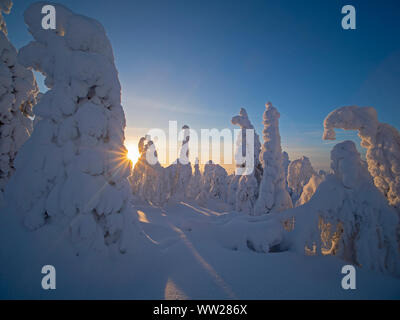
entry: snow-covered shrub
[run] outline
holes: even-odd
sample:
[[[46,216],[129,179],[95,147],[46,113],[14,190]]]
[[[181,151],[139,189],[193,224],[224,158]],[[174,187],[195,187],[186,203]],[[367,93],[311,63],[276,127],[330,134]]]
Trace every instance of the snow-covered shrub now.
[[[18,58],[20,63],[28,68],[32,68],[40,72],[46,77],[45,83],[49,89],[41,98],[35,109],[35,113],[40,117],[30,138],[21,148],[15,161],[16,172],[12,177],[5,193],[12,212],[21,213],[24,225],[30,229],[37,229],[47,223],[53,224],[59,221],[66,224],[73,243],[78,246],[78,251],[90,248],[104,248],[104,244],[116,243],[120,251],[124,251],[124,230],[132,214],[130,185],[127,178],[131,170],[131,163],[126,156],[127,151],[124,146],[124,136],[125,118],[121,103],[121,89],[115,64],[111,45],[101,24],[93,19],[76,14],[62,5],[54,4],[57,14],[57,30],[44,30],[41,26],[41,3],[34,3],[25,11],[24,19],[34,40],[20,50]]]
[[[201,181],[202,177],[199,166],[199,160],[200,159],[196,158],[194,166],[194,172],[190,180],[187,194],[190,199],[194,199],[198,196],[201,191]]]
[[[302,206],[273,216],[282,221],[288,221],[294,217],[294,229],[287,234],[289,243],[287,245],[307,254],[335,255],[353,264],[378,271],[400,275],[400,258],[399,254],[396,229],[399,219],[396,211],[388,205],[386,199],[376,187],[364,161],[363,162],[352,141],[346,141],[336,145],[331,152],[331,166],[333,173],[328,175],[320,185],[312,198]]]
[[[263,174],[260,186],[259,195],[254,210],[254,215],[259,215],[272,212],[279,212],[287,209],[292,208],[293,204],[289,194],[286,188],[284,167],[283,166],[283,156],[281,148],[281,140],[279,130],[279,119],[280,115],[276,108],[275,109],[271,103],[267,103],[263,118],[264,127],[263,134],[263,139],[264,141],[260,158],[263,168]]]
[[[367,149],[366,156],[369,171],[373,178],[376,186],[385,196],[391,205],[400,208],[400,134],[395,128],[388,124],[379,122],[376,110],[370,107],[347,106],[335,110],[328,115],[324,121],[324,130],[323,139],[328,140],[335,140],[335,133],[334,129],[337,128],[348,130],[358,130],[358,134],[361,139],[361,146]]]
[[[288,174],[287,178],[288,186],[291,191],[291,195],[293,203],[295,204],[302,194],[303,188],[309,181],[312,175],[316,174],[312,166],[310,161],[308,157],[303,156],[302,158],[295,160],[291,162],[288,168]]]
[[[19,149],[22,145],[29,137],[33,129],[31,116],[33,116],[32,107],[36,103],[35,99],[38,92],[38,88],[32,72],[17,62],[17,51],[7,38],[7,30],[2,13],[9,14],[13,3],[9,0],[2,0],[0,3],[0,195],[4,192],[4,188],[10,177],[14,171],[14,160]]]

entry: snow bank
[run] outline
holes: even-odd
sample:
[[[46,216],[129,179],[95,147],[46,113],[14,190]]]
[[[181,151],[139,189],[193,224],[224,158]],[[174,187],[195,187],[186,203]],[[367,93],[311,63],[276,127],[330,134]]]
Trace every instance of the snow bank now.
[[[375,185],[385,196],[391,205],[399,208],[400,204],[400,134],[396,129],[388,124],[379,122],[375,108],[369,107],[347,106],[335,110],[328,115],[324,121],[324,130],[323,139],[328,140],[335,140],[335,133],[334,129],[337,128],[348,130],[358,130],[358,134],[361,139],[361,146],[367,149],[366,157],[368,165],[368,169],[374,180]]]
[[[32,72],[17,62],[17,51],[7,38],[7,29],[2,13],[8,14],[12,6],[12,1],[2,0],[0,3],[0,195],[4,192],[5,186],[14,171],[14,160],[18,151],[22,145],[28,138],[33,130],[31,117],[33,116],[32,108],[36,101],[36,96],[38,93],[38,88]]]
[[[279,119],[280,115],[276,108],[269,102],[266,105],[266,109],[263,116],[264,120],[263,121],[264,125],[263,136],[264,141],[260,158],[263,168],[263,174],[260,186],[259,195],[254,210],[254,215],[259,215],[272,212],[274,211],[279,212],[293,207],[292,202],[289,194],[286,189],[285,174],[283,164],[283,156],[281,148],[281,140],[279,130]]]
[[[66,226],[77,252],[95,248],[102,250],[105,244],[115,244],[121,252],[125,251],[124,234],[126,223],[132,211],[130,200],[131,192],[127,178],[131,170],[131,163],[126,157],[127,151],[124,146],[124,136],[125,118],[121,103],[121,89],[110,43],[101,24],[94,20],[74,13],[62,5],[54,4],[57,14],[57,30],[44,30],[41,26],[41,8],[44,3],[34,3],[25,11],[24,19],[34,40],[20,50],[18,58],[20,63],[28,68],[32,68],[40,72],[46,77],[45,83],[50,89],[41,98],[34,111],[40,118],[30,139],[23,145],[15,161],[16,171],[12,178],[6,191],[9,212],[18,212],[25,226],[32,230],[40,228],[44,225],[61,223]]]

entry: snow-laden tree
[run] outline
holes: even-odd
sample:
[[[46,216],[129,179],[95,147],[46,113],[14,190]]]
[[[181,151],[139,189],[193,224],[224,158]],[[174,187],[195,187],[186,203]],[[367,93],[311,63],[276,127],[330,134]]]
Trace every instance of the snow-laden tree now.
[[[201,181],[202,177],[199,166],[199,160],[200,159],[196,158],[194,166],[194,172],[190,180],[190,181],[187,194],[190,199],[194,199],[198,196],[201,191]]]
[[[288,186],[287,181],[288,173],[288,169],[291,162],[289,159],[289,156],[287,152],[285,151],[284,150],[282,154],[283,156],[283,164],[285,175],[286,186]]]
[[[241,176],[239,175],[235,175],[235,173],[232,174],[227,177],[227,204],[233,209],[237,209],[235,208],[236,204],[236,201],[238,186],[239,181]]]
[[[378,271],[400,275],[400,260],[397,234],[398,216],[394,208],[390,207],[381,192],[375,186],[367,168],[367,164],[362,160],[352,141],[345,141],[336,145],[331,152],[331,166],[333,173],[328,175],[320,185],[312,198],[301,207],[273,216],[283,221],[295,221],[291,232],[287,233],[286,245],[311,255],[335,255],[353,264]]]
[[[181,147],[179,153],[179,158],[172,164],[166,168],[168,178],[171,189],[171,197],[174,199],[179,201],[185,199],[188,195],[188,188],[192,175],[192,169],[191,164],[189,160],[189,150],[190,130],[189,126],[185,125],[182,128],[183,138]]]
[[[12,6],[12,1],[8,0],[0,0],[0,198],[4,190],[5,185],[14,171],[14,160],[19,149],[22,145],[29,137],[32,131],[32,107],[36,103],[35,99],[38,92],[38,88],[32,72],[17,62],[17,51],[7,38],[7,28],[2,13],[9,14]]]
[[[238,137],[236,142],[235,157],[236,162],[235,165],[237,168],[241,168],[246,167],[246,162],[239,163],[237,159],[242,159],[244,161],[247,150],[246,150],[248,143],[246,143],[246,134],[247,136],[246,130],[253,130],[254,134],[253,138],[254,144],[253,151],[254,149],[254,169],[253,173],[259,183],[261,179],[262,173],[262,167],[259,156],[260,155],[261,147],[260,140],[258,135],[255,131],[255,129],[251,122],[245,109],[241,108],[239,112],[239,115],[232,117],[231,122],[234,125],[238,125],[241,131]]]
[[[236,202],[235,211],[242,212],[249,215],[254,215],[254,207],[257,199],[259,195],[259,186],[257,180],[254,175],[243,175],[239,177],[236,194]]]
[[[309,181],[312,175],[316,174],[315,170],[314,170],[308,157],[303,156],[299,159],[297,159],[291,162],[288,168],[288,174],[287,178],[288,186],[291,191],[291,195],[294,205],[302,194],[303,188]]]
[[[149,136],[140,138],[138,145],[140,156],[134,167],[132,174],[129,178],[132,187],[133,193],[143,200],[151,204],[159,206],[163,206],[169,198],[169,191],[165,179],[165,169],[160,165],[154,143]]]
[[[54,225],[59,222],[65,225],[78,251],[90,248],[103,248],[105,244],[116,243],[120,251],[125,251],[124,231],[132,214],[130,185],[127,178],[131,170],[131,162],[127,159],[124,144],[125,117],[121,104],[121,89],[115,64],[111,45],[101,24],[93,19],[74,13],[62,5],[54,4],[57,15],[57,30],[44,30],[41,26],[42,15],[41,10],[43,3],[34,3],[24,13],[25,21],[34,40],[20,50],[18,58],[20,63],[26,67],[35,69],[45,76],[45,83],[49,89],[41,98],[35,109],[35,113],[40,117],[30,138],[20,149],[15,162],[16,170],[6,190],[6,195],[10,205],[10,211],[21,214],[24,225],[30,229],[37,229],[47,223]]]
[[[279,212],[293,207],[292,201],[286,188],[285,177],[285,173],[283,165],[283,156],[281,146],[281,140],[279,130],[279,121],[280,115],[276,108],[268,101],[263,117],[264,128],[263,133],[263,144],[260,158],[263,168],[263,174],[260,186],[259,193],[254,210],[254,215],[259,215],[274,212]]]
[[[335,133],[334,129],[337,128],[348,130],[357,130],[358,134],[361,139],[361,146],[367,149],[366,156],[369,171],[373,178],[376,186],[385,196],[391,205],[400,208],[400,134],[395,128],[388,124],[379,122],[376,110],[370,107],[347,106],[335,110],[328,115],[324,121],[324,130],[323,139],[328,140],[335,140]]]
[[[261,149],[261,146],[258,134],[255,131],[255,129],[248,117],[248,115],[245,109],[241,107],[239,114],[231,119],[231,123],[240,127],[240,132],[236,142],[235,157],[235,164],[236,168],[246,168],[249,164],[246,163],[244,159],[249,147],[253,148],[254,157],[253,162],[254,167],[252,172],[249,174],[237,175],[231,179],[228,189],[228,204],[234,207],[237,212],[244,212],[248,214],[252,214],[255,201],[258,195],[258,189],[262,174],[262,168],[259,157]],[[253,130],[253,137],[247,137],[247,130]],[[252,146],[251,144],[251,140],[253,140]]]
[[[323,174],[322,176],[318,174],[313,174],[306,185],[303,187],[302,192],[300,197],[297,201],[295,206],[299,206],[304,204],[309,201],[316,191],[321,182],[323,181],[325,176]]]
[[[201,178],[200,188],[200,192],[196,198],[197,202],[198,202],[202,205],[208,205],[209,200],[213,200],[221,202],[226,202],[227,194],[227,184],[228,176],[226,171],[221,165],[215,164],[210,160],[206,165],[205,163],[203,174]]]

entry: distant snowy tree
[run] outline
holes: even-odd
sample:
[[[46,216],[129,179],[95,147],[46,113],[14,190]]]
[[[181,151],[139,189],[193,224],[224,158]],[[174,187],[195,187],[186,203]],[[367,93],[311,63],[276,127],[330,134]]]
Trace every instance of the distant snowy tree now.
[[[244,212],[248,214],[252,214],[255,201],[258,195],[258,189],[262,174],[262,168],[259,157],[261,149],[259,137],[248,117],[248,115],[245,109],[241,108],[239,115],[235,116],[231,119],[232,124],[240,126],[241,132],[238,137],[235,153],[236,168],[246,167],[247,163],[239,163],[237,160],[245,157],[250,140],[247,136],[246,130],[249,129],[254,130],[254,141],[253,145],[254,155],[254,169],[252,173],[248,175],[238,175],[230,180],[230,184],[228,188],[228,198],[227,200],[228,204],[234,207],[237,212]]]
[[[188,195],[188,188],[192,175],[192,169],[191,164],[189,160],[189,150],[190,130],[189,126],[185,125],[182,127],[183,137],[182,145],[181,147],[179,157],[173,164],[166,168],[167,170],[167,174],[169,177],[169,181],[171,188],[171,197],[174,199],[179,201],[185,199]]]
[[[207,205],[209,200],[214,200],[224,202],[226,202],[227,192],[227,182],[228,176],[226,171],[221,165],[215,164],[210,160],[204,167],[204,171],[202,176],[200,192],[196,199],[201,205]]]
[[[293,204],[289,194],[286,188],[284,167],[283,166],[283,157],[281,147],[281,140],[279,130],[279,119],[280,115],[270,102],[266,104],[266,109],[263,116],[263,121],[264,125],[263,136],[264,142],[262,147],[262,151],[260,155],[260,159],[263,166],[263,174],[261,182],[259,194],[254,210],[254,215],[259,215],[274,212],[279,212],[287,209],[292,208]]]
[[[188,197],[191,199],[195,199],[199,194],[201,190],[201,181],[202,177],[199,166],[199,160],[197,157],[194,166],[194,173],[191,178],[190,181],[188,189]]]
[[[288,174],[287,178],[288,186],[291,190],[291,195],[294,205],[302,194],[303,188],[309,181],[312,176],[316,173],[312,166],[310,161],[308,157],[303,156],[302,158],[295,160],[291,162],[288,168]]]
[[[132,215],[131,192],[128,179],[131,169],[131,163],[126,156],[127,151],[124,146],[125,117],[121,104],[121,89],[115,64],[111,45],[101,24],[93,19],[76,14],[62,5],[54,4],[57,14],[57,30],[44,30],[41,26],[41,3],[34,3],[25,11],[24,19],[35,40],[20,50],[18,59],[25,67],[33,68],[46,76],[45,83],[50,89],[42,96],[34,111],[40,118],[31,137],[21,148],[15,162],[16,172],[12,177],[6,191],[12,211],[21,214],[24,225],[30,229],[37,229],[47,223],[67,222],[70,237],[78,252],[92,248],[101,249],[106,245],[115,243],[121,252],[125,251],[124,232]]]
[[[259,155],[260,155],[261,147],[260,140],[258,135],[255,131],[255,129],[248,117],[248,115],[245,109],[241,107],[239,115],[232,117],[231,123],[240,127],[241,133],[238,138],[235,153],[237,154],[234,159],[239,159],[246,154],[246,145],[247,147],[246,138],[246,129],[254,130],[254,174],[259,184],[262,174],[262,166],[260,162]],[[247,166],[243,163],[236,163],[235,165],[238,167],[244,167]]]
[[[303,187],[302,192],[300,198],[296,201],[296,206],[299,206],[304,204],[309,201],[316,191],[321,182],[323,181],[325,176],[321,176],[318,174],[313,174],[306,185]]]
[[[390,204],[400,209],[400,134],[395,128],[388,124],[379,122],[375,108],[369,107],[346,106],[335,110],[328,115],[324,121],[324,130],[323,139],[328,140],[335,140],[335,133],[334,129],[337,128],[348,130],[358,130],[358,134],[361,139],[361,146],[367,149],[366,157],[368,165],[368,169],[374,180],[375,185],[385,196]]]
[[[400,275],[400,258],[399,254],[396,228],[399,222],[398,216],[395,210],[387,204],[386,199],[374,184],[372,178],[367,169],[367,164],[362,160],[352,141],[346,141],[336,145],[331,152],[331,166],[333,173],[328,175],[320,185],[312,198],[302,206],[275,216],[279,219],[291,221],[291,217],[295,217],[294,228],[288,233],[290,246],[294,246],[300,252],[310,254],[335,255],[353,264],[378,271]]]
[[[235,210],[237,193],[238,188],[238,184],[241,177],[240,175],[235,175],[235,173],[232,174],[228,176],[227,185],[227,203],[231,208]]]
[[[162,206],[166,203],[170,195],[165,178],[165,169],[160,165],[154,143],[149,136],[140,138],[138,145],[140,156],[134,167],[132,174],[129,178],[134,194],[143,200],[153,205]]]
[[[287,152],[285,151],[282,152],[283,158],[283,164],[285,175],[286,185],[287,183],[288,169],[291,162],[289,159],[289,156]]]
[[[242,212],[249,215],[254,215],[254,208],[258,195],[258,189],[259,187],[256,179],[254,175],[244,175],[239,177],[238,184],[236,194],[236,202],[235,211]]]
[[[27,69],[17,62],[17,51],[7,38],[7,28],[2,13],[9,14],[12,6],[12,1],[2,0],[0,2],[0,198],[4,190],[5,186],[14,171],[14,160],[19,149],[28,138],[33,130],[31,117],[33,117],[32,107],[36,103],[35,99],[38,93],[38,88],[35,80],[32,71]]]

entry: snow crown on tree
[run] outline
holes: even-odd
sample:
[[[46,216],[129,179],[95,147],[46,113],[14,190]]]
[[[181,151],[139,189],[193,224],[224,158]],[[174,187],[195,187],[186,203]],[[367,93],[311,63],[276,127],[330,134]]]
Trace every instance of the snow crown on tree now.
[[[286,180],[285,171],[283,165],[283,156],[281,146],[281,140],[279,130],[279,121],[280,115],[276,108],[269,102],[265,105],[266,109],[263,116],[264,129],[263,132],[263,140],[264,140],[260,156],[260,160],[263,167],[263,174],[260,186],[259,195],[255,207],[255,214],[258,215],[271,212],[279,212],[287,209],[292,208],[293,204],[289,194],[286,188]]]
[[[7,31],[2,12],[9,14],[13,2],[4,0],[0,2],[0,193],[3,192],[6,184],[14,170],[14,160],[17,153],[22,144],[26,141],[32,131],[32,108],[36,101],[36,96],[38,93],[38,88],[32,72],[17,63],[17,52],[6,36]]]
[[[367,149],[366,157],[368,165],[368,169],[374,180],[375,185],[385,196],[391,205],[399,208],[400,204],[400,134],[395,128],[388,124],[379,122],[376,110],[371,107],[346,106],[333,111],[324,119],[324,130],[323,139],[328,140],[336,140],[334,128],[338,128],[348,130],[358,130],[358,134],[361,139],[361,146]]]
[[[17,172],[10,181],[9,196],[18,207],[16,211],[23,214],[24,224],[31,229],[35,229],[61,216],[69,218],[71,222],[69,228],[73,241],[91,247],[101,247],[105,244],[118,243],[120,251],[125,250],[122,241],[123,231],[130,208],[130,190],[127,178],[131,170],[131,162],[127,159],[124,144],[125,117],[121,104],[121,89],[110,43],[101,24],[90,18],[78,15],[61,5],[54,4],[57,14],[57,30],[44,30],[41,26],[41,9],[44,3],[35,3],[26,10],[24,17],[34,40],[20,50],[19,61],[25,66],[39,71],[46,77],[45,83],[50,89],[43,96],[37,106],[36,113],[41,119],[37,124],[31,137],[21,149],[16,160]]]

